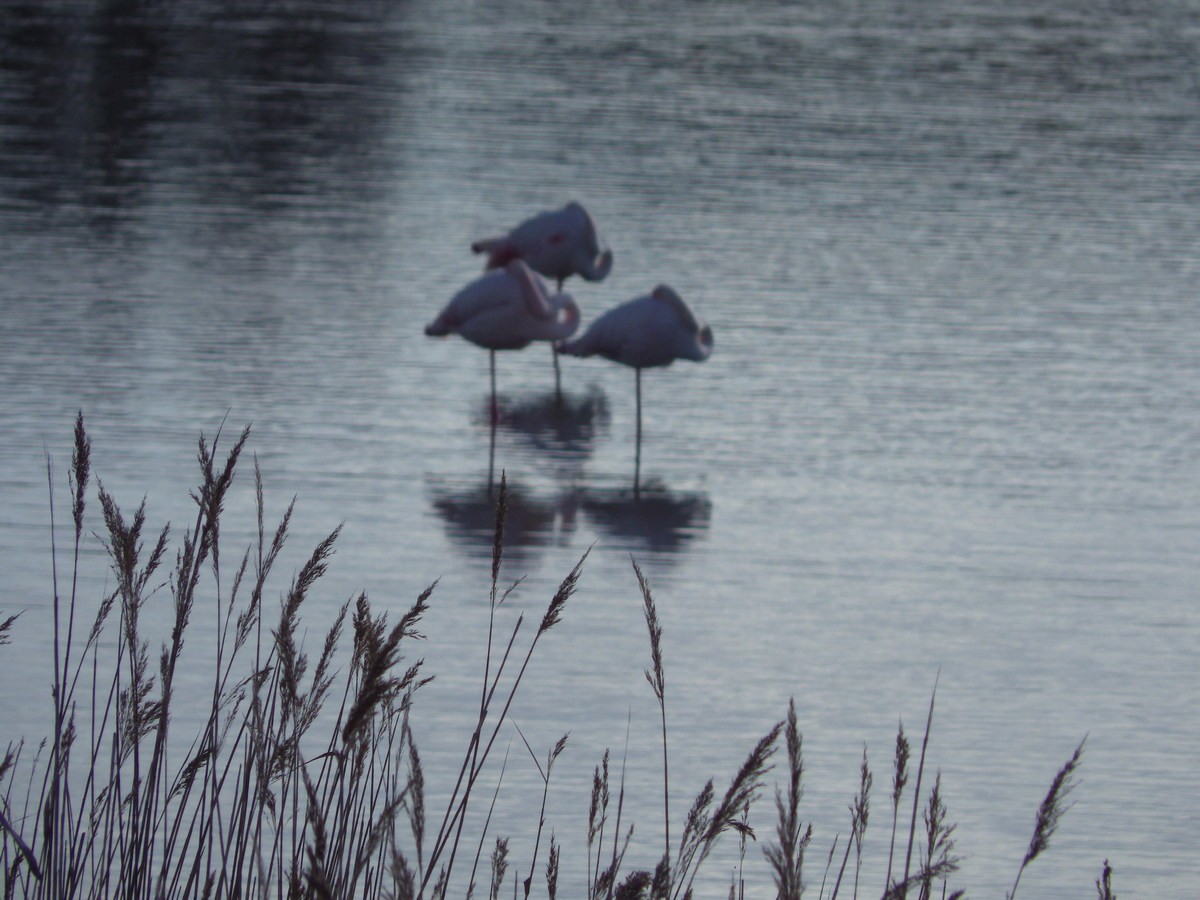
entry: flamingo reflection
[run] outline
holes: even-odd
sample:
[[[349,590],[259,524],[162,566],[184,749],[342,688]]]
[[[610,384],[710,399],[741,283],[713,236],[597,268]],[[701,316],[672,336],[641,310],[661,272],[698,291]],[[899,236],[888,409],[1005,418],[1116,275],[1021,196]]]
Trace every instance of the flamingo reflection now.
[[[577,396],[565,395],[560,399],[552,393],[544,393],[515,399],[509,402],[501,402],[498,426],[501,430],[512,433],[534,448],[561,459],[589,457],[592,453],[597,436],[609,428],[610,415],[607,397],[594,385],[586,393]]]
[[[575,530],[578,504],[574,499],[558,497],[542,498],[534,490],[506,478],[507,506],[504,530],[504,558],[518,568],[529,567],[539,554],[540,549],[550,545],[558,535],[567,534]],[[490,476],[487,483],[455,487],[443,486],[432,489],[431,509],[444,521],[447,536],[469,556],[483,560],[491,560],[494,539],[497,493]]]
[[[712,514],[712,504],[707,492],[674,491],[657,482],[649,482],[634,496],[626,490],[585,489],[581,493],[579,503],[584,515],[597,531],[615,540],[620,548],[633,552],[651,552],[669,555],[681,553],[694,540],[708,532]]]
[[[580,526],[588,527],[620,549],[636,553],[654,553],[668,558],[682,554],[695,541],[708,533],[712,516],[712,503],[706,492],[671,490],[658,481],[646,484],[636,499],[628,489],[583,487],[542,494],[524,485],[507,480],[507,509],[504,533],[504,558],[519,568],[529,567],[544,548],[554,544],[567,544]],[[482,561],[492,559],[498,491],[481,484],[458,487],[441,486],[433,488],[431,506],[444,523],[448,537],[468,556]]]

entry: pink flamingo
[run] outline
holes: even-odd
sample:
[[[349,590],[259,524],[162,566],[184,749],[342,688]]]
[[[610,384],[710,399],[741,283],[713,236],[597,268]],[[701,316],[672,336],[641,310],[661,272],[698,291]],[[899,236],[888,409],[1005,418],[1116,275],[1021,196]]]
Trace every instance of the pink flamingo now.
[[[572,275],[578,275],[588,281],[598,282],[606,278],[611,270],[613,259],[612,251],[603,247],[593,219],[580,203],[572,201],[560,209],[540,213],[522,222],[504,236],[475,241],[471,246],[472,252],[488,254],[486,269],[501,267],[514,259],[524,260],[536,273],[556,280],[558,291],[562,291],[564,281]],[[560,377],[557,356],[554,356],[556,395],[561,401]]]
[[[666,285],[659,285],[649,295],[633,299],[603,314],[592,323],[580,338],[559,345],[559,352],[580,357],[597,355],[634,368],[636,373],[636,403],[637,413],[634,492],[638,493],[640,477],[640,455],[642,428],[641,369],[667,366],[679,358],[699,362],[709,358],[714,345],[712,329],[697,317],[673,289]]]
[[[560,341],[573,335],[580,322],[580,309],[571,295],[560,293],[551,296],[545,283],[521,260],[513,259],[502,268],[487,272],[460,290],[425,331],[427,336],[439,337],[455,333],[490,352],[491,399],[493,422],[496,416],[495,351],[522,349],[534,341]]]

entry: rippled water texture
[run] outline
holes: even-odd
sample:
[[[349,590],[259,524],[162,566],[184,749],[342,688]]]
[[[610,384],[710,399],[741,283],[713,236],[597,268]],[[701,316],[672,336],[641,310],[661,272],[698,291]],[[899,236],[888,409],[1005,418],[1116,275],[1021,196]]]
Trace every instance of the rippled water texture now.
[[[436,680],[415,717],[434,792],[467,738],[482,659],[492,527],[488,485],[503,469],[513,490],[506,577],[526,579],[507,605],[535,616],[584,549],[595,546],[564,622],[540,648],[514,718],[535,749],[572,733],[550,797],[569,895],[580,896],[590,772],[606,746],[620,756],[631,716],[628,813],[639,825],[630,862],[651,866],[661,837],[655,706],[641,673],[650,659],[631,553],[647,571],[665,628],[673,806],[680,814],[710,775],[721,790],[748,750],[796,697],[808,764],[804,816],[814,822],[813,886],[835,833],[845,833],[864,742],[877,775],[863,893],[882,887],[892,741],[898,719],[917,734],[940,671],[929,765],[939,769],[970,896],[1001,897],[1011,884],[1051,776],[1087,733],[1083,781],[1050,851],[1021,880],[1027,896],[1088,896],[1107,856],[1121,896],[1187,896],[1198,882],[1200,691],[1197,548],[1200,544],[1200,168],[1200,13],[1193,4],[1048,2],[662,3],[172,3],[7,3],[0,24],[0,609],[27,611],[0,659],[0,741],[47,733],[50,572],[46,453],[63,503],[73,417],[82,408],[95,442],[94,473],[128,510],[145,498],[151,524],[189,522],[197,436],[250,424],[272,521],[299,495],[284,577],[341,521],[340,550],[306,616],[314,643],[340,602],[361,590],[397,611],[440,576],[422,650]],[[566,409],[554,406],[549,352],[499,353],[500,420],[490,434],[487,354],[457,339],[426,339],[421,329],[481,266],[468,244],[574,197],[588,205],[617,260],[607,281],[568,284],[588,321],[611,306],[668,282],[714,327],[712,359],[644,373],[643,497],[633,499],[634,373],[602,360],[562,360]],[[516,735],[499,813],[517,859],[527,861],[540,781]],[[255,530],[249,461],[224,532],[233,557]],[[89,604],[106,589],[103,547],[91,536],[82,557]],[[725,896],[736,846],[709,867],[703,896]],[[754,845],[745,858],[750,896],[766,896],[770,875]],[[198,614],[192,646],[208,641],[212,621]],[[753,823],[770,835],[768,801]]]

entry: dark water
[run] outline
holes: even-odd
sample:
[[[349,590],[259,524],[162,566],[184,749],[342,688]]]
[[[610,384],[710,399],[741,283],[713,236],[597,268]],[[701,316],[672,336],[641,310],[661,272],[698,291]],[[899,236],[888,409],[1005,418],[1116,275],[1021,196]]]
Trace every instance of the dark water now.
[[[1086,732],[1085,777],[1051,850],[1021,880],[1028,896],[1085,896],[1108,856],[1122,896],[1186,896],[1197,880],[1195,749],[1200,738],[1196,595],[1200,497],[1200,202],[1200,12],[1191,3],[1022,3],[651,4],[297,3],[5,3],[0,26],[0,560],[4,611],[26,608],[16,642],[0,651],[0,737],[44,734],[49,720],[20,693],[47,654],[49,567],[45,453],[63,489],[74,412],[85,411],[103,484],[131,509],[145,495],[152,522],[189,520],[196,435],[251,424],[271,517],[299,495],[290,566],[341,521],[346,527],[311,628],[359,589],[398,610],[439,575],[425,656],[436,673],[417,732],[433,772],[464,744],[482,649],[491,519],[488,472],[506,470],[513,493],[507,573],[528,578],[510,603],[536,612],[582,552],[595,542],[577,599],[538,662],[515,718],[536,748],[572,733],[551,801],[567,879],[580,885],[590,772],[606,745],[619,750],[630,713],[638,865],[651,865],[659,837],[654,704],[641,675],[649,657],[630,552],[652,580],[666,632],[675,806],[681,810],[709,776],[722,783],[795,695],[805,737],[815,858],[844,830],[864,741],[883,786],[897,718],[916,732],[941,669],[932,751],[965,861],[958,883],[974,896],[1001,896],[1010,885],[1050,777]],[[646,374],[645,498],[633,500],[633,374],[598,360],[564,362],[567,412],[554,409],[549,354],[536,347],[498,360],[503,414],[491,449],[485,354],[461,341],[429,341],[421,328],[480,267],[468,243],[573,197],[589,206],[617,259],[605,283],[571,285],[585,318],[667,281],[713,325],[717,349],[710,361]],[[520,859],[538,774],[512,765],[500,805]],[[250,479],[229,506],[231,543],[253,531]],[[868,831],[864,884],[882,884],[887,835]],[[703,896],[725,896],[733,854],[712,862]],[[104,552],[94,538],[84,550],[95,597],[104,589]],[[756,896],[769,890],[768,872],[752,846],[746,868]],[[872,822],[886,819],[886,788],[878,787]]]

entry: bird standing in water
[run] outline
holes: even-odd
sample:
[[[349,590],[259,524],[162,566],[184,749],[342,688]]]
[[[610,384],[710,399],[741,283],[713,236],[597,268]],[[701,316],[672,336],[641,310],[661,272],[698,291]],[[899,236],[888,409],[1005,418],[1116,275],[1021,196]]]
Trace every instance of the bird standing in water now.
[[[641,437],[642,433],[641,369],[668,366],[678,358],[701,362],[711,355],[714,343],[711,328],[697,317],[673,289],[666,285],[659,285],[649,295],[636,298],[606,312],[593,322],[580,338],[559,345],[558,352],[580,357],[597,355],[634,368],[636,375],[637,416],[634,491],[636,496],[639,490]]]
[[[545,283],[521,259],[512,259],[502,268],[489,271],[460,290],[425,331],[427,336],[439,337],[455,333],[490,352],[491,402],[493,422],[497,414],[495,379],[495,351],[521,349],[535,341],[561,341],[575,333],[580,321],[580,309],[570,295],[561,293],[551,295]]]
[[[613,262],[613,252],[602,245],[594,220],[580,203],[572,201],[560,209],[540,213],[522,222],[505,235],[474,242],[471,247],[473,253],[487,253],[486,269],[502,267],[514,259],[521,259],[534,271],[546,277],[555,279],[560,293],[567,278],[575,274],[588,281],[599,282],[608,276]],[[561,400],[561,381],[556,354],[554,358],[556,395]]]

